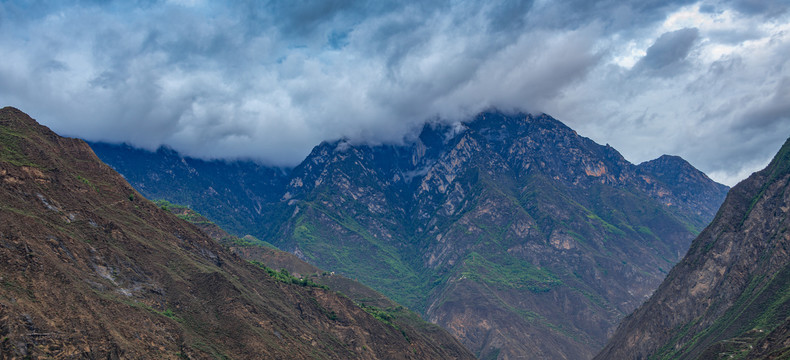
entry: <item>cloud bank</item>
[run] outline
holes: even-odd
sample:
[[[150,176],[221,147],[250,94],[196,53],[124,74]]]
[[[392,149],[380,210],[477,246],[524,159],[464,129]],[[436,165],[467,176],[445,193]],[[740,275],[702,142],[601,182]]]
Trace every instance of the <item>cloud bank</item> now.
[[[766,164],[790,132],[790,13],[787,3],[779,0],[707,1],[447,1],[425,2],[327,0],[285,1],[231,1],[221,4],[202,0],[73,1],[0,1],[0,103],[19,107],[61,134],[111,142],[125,142],[151,150],[163,144],[189,155],[206,158],[246,158],[277,166],[294,166],[320,141],[342,138],[369,143],[397,142],[428,119],[462,120],[486,108],[548,113],[596,141],[610,144],[636,163],[667,153],[681,155],[717,180],[731,184]]]

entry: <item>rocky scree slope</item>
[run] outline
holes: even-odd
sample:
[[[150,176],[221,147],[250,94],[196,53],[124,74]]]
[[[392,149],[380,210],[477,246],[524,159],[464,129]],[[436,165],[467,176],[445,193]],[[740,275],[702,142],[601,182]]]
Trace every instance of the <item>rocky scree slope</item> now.
[[[368,146],[342,141],[320,143],[302,163],[274,182],[285,185],[269,187],[267,198],[279,200],[264,206],[262,212],[275,215],[258,221],[270,223],[264,231],[246,231],[319,267],[357,279],[448,329],[480,358],[532,358],[573,359],[590,358],[602,347],[620,319],[645,300],[676,261],[683,256],[692,238],[708,223],[724,197],[728,188],[712,181],[679,157],[664,157],[635,166],[624,159],[613,147],[598,145],[547,115],[506,114],[491,112],[454,126],[427,124],[419,134],[400,145]],[[141,180],[145,192],[158,185],[145,179],[151,177],[151,166],[129,169],[98,153],[125,175]],[[224,226],[210,211],[185,202]],[[205,191],[192,189],[198,198]],[[181,166],[172,162],[164,167]]]
[[[429,342],[430,336],[407,338],[404,332],[374,317],[349,299],[319,287],[300,286],[276,281],[266,270],[238,258],[191,225],[166,212],[144,198],[94,155],[88,145],[80,140],[60,137],[15,108],[0,109],[0,295],[0,353],[2,358],[238,358],[421,359],[472,358],[471,354],[444,332],[432,334],[445,342]]]
[[[672,270],[650,300],[625,319],[597,359],[790,359],[790,235],[790,138],[768,166],[732,188],[712,223],[694,240],[688,253]]]

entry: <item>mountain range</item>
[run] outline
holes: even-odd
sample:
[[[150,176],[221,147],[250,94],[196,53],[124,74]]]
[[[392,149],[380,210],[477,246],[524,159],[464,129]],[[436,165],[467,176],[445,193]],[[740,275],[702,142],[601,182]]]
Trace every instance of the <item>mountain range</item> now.
[[[7,107],[0,110],[0,293],[0,358],[70,358],[103,359],[140,358],[175,359],[258,358],[285,359],[307,358],[342,359],[473,359],[473,355],[445,331],[424,321],[406,309],[384,309],[361,304],[316,282],[245,260],[192,225],[146,199],[113,170],[98,159],[88,145],[81,140],[60,137],[19,110]]]
[[[460,124],[430,123],[400,144],[368,145],[342,140],[320,143],[302,163],[291,169],[270,168],[248,161],[205,161],[182,156],[166,148],[152,153],[122,145],[90,144],[99,157],[119,172],[144,196],[189,206],[238,236],[252,234],[251,241],[263,247],[273,245],[319,267],[362,282],[450,331],[480,359],[511,358],[590,359],[605,343],[619,321],[649,297],[675,263],[682,258],[693,238],[710,222],[729,188],[713,181],[678,156],[666,156],[634,166],[609,145],[599,145],[547,115],[509,114],[488,111]]]

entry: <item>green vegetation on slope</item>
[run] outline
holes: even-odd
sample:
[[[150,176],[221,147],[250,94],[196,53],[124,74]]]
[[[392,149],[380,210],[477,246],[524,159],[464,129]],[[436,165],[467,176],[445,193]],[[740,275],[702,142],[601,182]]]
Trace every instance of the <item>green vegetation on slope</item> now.
[[[313,263],[323,268],[328,268],[373,286],[387,296],[417,311],[424,309],[424,300],[420,294],[424,287],[424,278],[407,263],[397,249],[373,236],[351,217],[340,214],[339,219],[331,215],[312,203],[299,203],[304,207],[296,221],[294,230],[291,235],[292,239],[302,253]],[[340,226],[344,235],[338,238],[334,226]],[[363,258],[356,255],[361,253],[367,254]]]
[[[463,278],[467,278],[476,281],[481,281],[485,283],[500,287],[507,287],[519,289],[524,288],[534,292],[545,292],[556,286],[561,285],[562,281],[556,276],[546,269],[538,268],[528,262],[509,256],[500,256],[491,261],[476,252],[472,252],[463,261],[464,266],[461,273]]]

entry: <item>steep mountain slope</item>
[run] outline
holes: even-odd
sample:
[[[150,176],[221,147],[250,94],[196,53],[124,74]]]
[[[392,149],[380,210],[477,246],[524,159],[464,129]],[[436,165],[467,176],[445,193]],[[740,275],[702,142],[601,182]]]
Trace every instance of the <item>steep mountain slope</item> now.
[[[590,358],[601,347],[620,319],[641,303],[658,285],[668,269],[684,254],[692,238],[707,224],[728,191],[678,157],[664,157],[635,167],[611,147],[598,145],[547,115],[484,113],[466,123],[453,126],[428,124],[419,135],[401,145],[368,146],[339,141],[322,143],[298,166],[289,172],[278,201],[269,205],[282,215],[266,220],[275,223],[268,232],[248,232],[317,266],[357,279],[448,329],[481,358]],[[134,173],[136,169],[113,166],[123,173]]]
[[[241,238],[231,235],[203,216],[188,207],[171,204],[165,201],[156,201],[159,206],[175,214],[179,217],[195,225],[213,239],[225,245],[233,252],[245,259],[262,263],[273,271],[279,271],[306,282],[311,282],[322,285],[346,295],[368,312],[382,319],[393,324],[405,334],[410,340],[435,333],[445,333],[436,325],[428,324],[417,315],[361,283],[332,272],[325,271],[301,260],[293,254],[276,249],[270,245],[248,236]],[[449,340],[449,337],[439,336],[432,336],[429,341],[438,343]],[[451,346],[455,343],[451,341],[447,346]]]
[[[611,340],[597,358],[602,359],[745,359],[757,358],[786,359],[790,353],[790,231],[790,138],[766,169],[754,174],[733,188],[712,223],[694,240],[688,253],[672,270],[650,300],[625,319]]]
[[[432,330],[409,339],[403,331],[360,308],[349,299],[319,287],[303,286],[276,281],[264,268],[242,261],[192,226],[144,199],[116,173],[99,161],[85,142],[58,136],[14,108],[0,109],[0,295],[0,353],[3,358],[324,358],[340,359],[409,358],[473,358],[445,332]]]

